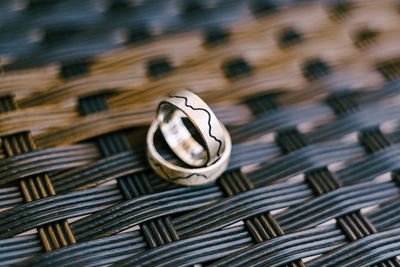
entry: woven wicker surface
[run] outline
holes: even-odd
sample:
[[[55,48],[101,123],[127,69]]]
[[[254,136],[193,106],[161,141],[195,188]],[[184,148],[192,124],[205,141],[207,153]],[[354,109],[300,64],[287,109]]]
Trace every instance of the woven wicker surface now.
[[[219,266],[400,266],[400,180],[400,81],[400,3],[394,0],[324,1],[119,1],[10,1],[0,3],[0,141],[0,265],[41,266],[141,266],[191,266],[195,264]],[[181,187],[167,182],[156,176],[147,164],[145,154],[145,135],[159,101],[168,93],[179,88],[189,88],[200,95],[212,108],[231,133],[233,148],[228,170],[214,183],[195,187]],[[173,156],[162,146],[164,141],[159,135],[158,140],[166,156]]]

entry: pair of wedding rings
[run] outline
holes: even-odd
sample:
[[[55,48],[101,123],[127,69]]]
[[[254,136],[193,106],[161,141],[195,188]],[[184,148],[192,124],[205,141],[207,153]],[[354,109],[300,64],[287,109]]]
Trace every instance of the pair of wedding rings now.
[[[158,104],[156,119],[152,123],[148,131],[147,138],[147,155],[150,166],[158,175],[169,181],[184,185],[198,185],[207,183],[213,181],[219,177],[227,168],[232,147],[230,135],[224,126],[220,123],[215,115],[205,102],[195,94],[187,90],[179,90]],[[160,130],[167,144],[178,158],[182,161],[182,164],[177,164],[167,160],[160,154],[155,145],[155,142],[159,143],[163,140],[155,140],[157,130]]]

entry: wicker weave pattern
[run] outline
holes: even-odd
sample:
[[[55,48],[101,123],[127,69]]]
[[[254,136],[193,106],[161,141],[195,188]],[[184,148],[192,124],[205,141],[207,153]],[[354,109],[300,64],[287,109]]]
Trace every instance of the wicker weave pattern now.
[[[127,1],[115,1],[109,6],[86,1],[57,1],[43,5],[46,1],[29,1],[25,8],[6,1],[0,5],[5,16],[18,23],[6,30],[6,21],[0,18],[1,39],[8,47],[0,51],[6,62],[0,75],[0,265],[43,266],[109,265],[124,266],[190,266],[194,264],[223,266],[399,266],[400,244],[400,134],[399,119],[400,75],[399,50],[400,16],[397,1],[359,1],[346,3],[296,2],[261,5],[244,1],[207,1],[179,6],[175,1],[165,1],[163,9],[145,1],[131,8]],[[214,183],[197,187],[181,187],[165,182],[150,170],[144,155],[146,128],[153,119],[157,102],[168,92],[183,87],[191,88],[208,102],[222,122],[228,126],[234,143],[228,171]],[[30,36],[32,29],[43,29],[44,34],[39,42],[23,42],[18,38]],[[136,22],[128,19],[131,10],[139,14]],[[17,14],[32,14],[23,24]],[[43,12],[59,18],[37,19]],[[72,20],[78,21],[69,28],[57,28]],[[147,9],[150,5],[161,11],[155,16]],[[161,144],[164,157],[173,158],[170,152]],[[113,38],[122,32],[126,42]],[[62,16],[78,9],[75,17]],[[91,41],[86,44],[83,35]]]

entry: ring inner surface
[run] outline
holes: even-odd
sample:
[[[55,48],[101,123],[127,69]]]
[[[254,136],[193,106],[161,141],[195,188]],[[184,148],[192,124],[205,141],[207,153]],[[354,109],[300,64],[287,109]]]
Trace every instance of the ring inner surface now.
[[[188,128],[190,121],[187,117],[181,110],[177,109],[170,105],[165,104],[160,107],[159,117],[160,116],[159,120],[160,124],[159,125],[166,141],[172,150],[181,160],[190,165],[198,167],[204,166],[208,161],[208,154],[206,150],[193,136],[196,133],[191,133]],[[192,131],[197,128],[194,127],[190,127]]]

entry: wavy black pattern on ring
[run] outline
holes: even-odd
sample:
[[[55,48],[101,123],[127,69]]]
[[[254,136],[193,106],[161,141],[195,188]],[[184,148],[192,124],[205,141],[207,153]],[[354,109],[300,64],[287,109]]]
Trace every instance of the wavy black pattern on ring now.
[[[251,238],[243,226],[238,226],[193,237],[177,241],[164,246],[158,247],[149,251],[146,251],[128,259],[117,263],[113,266],[189,266],[197,263],[201,263],[211,261],[217,259],[222,256],[229,254],[251,245]]]
[[[272,266],[278,263],[282,264],[293,262],[293,259],[300,259],[306,257],[317,255],[322,252],[328,251],[335,247],[345,243],[346,239],[342,232],[333,225],[324,227],[308,229],[301,231],[280,236],[246,248],[221,259],[210,265],[214,267],[219,266]]]
[[[374,264],[393,257],[400,255],[400,228],[396,228],[394,229],[373,234],[372,234],[361,239],[354,241],[317,258],[307,263],[307,266],[313,267],[322,266],[341,266],[345,267],[356,266],[371,266]]]
[[[107,205],[112,205],[119,202],[123,199],[115,185],[111,187],[91,189],[72,192],[67,194],[53,196],[23,204],[7,210],[0,213],[0,238],[10,237],[23,232],[34,228],[38,226],[64,219],[90,214],[94,212],[102,210]]]
[[[219,146],[217,152],[217,156],[220,156],[220,150],[222,146],[222,141],[217,138],[213,135],[212,134],[211,117],[211,116],[210,112],[203,108],[196,108],[189,104],[188,105],[188,100],[187,98],[182,96],[178,96],[172,95],[171,98],[177,98],[184,99],[185,103],[186,106],[194,110],[200,110],[206,112],[208,117],[209,135],[209,136],[217,142],[218,142]]]
[[[293,231],[307,227],[312,227],[340,216],[369,206],[380,204],[396,196],[400,193],[400,189],[396,187],[393,182],[375,183],[377,182],[369,182],[337,189],[317,197],[298,206],[288,210],[275,216],[284,231]]]
[[[222,197],[222,194],[219,189],[210,185],[199,187],[194,188],[190,187],[182,187],[149,195],[145,195],[125,201],[121,203],[110,207],[71,224],[71,228],[78,240],[88,240],[117,233],[130,227],[151,219],[178,212],[186,211],[201,207]]]

